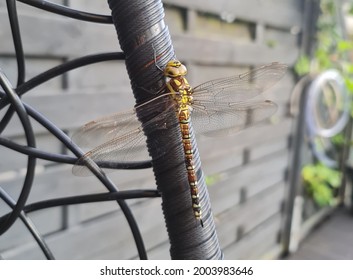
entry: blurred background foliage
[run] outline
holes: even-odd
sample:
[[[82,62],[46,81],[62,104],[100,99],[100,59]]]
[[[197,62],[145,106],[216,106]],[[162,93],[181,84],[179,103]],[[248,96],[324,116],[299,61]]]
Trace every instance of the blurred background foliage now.
[[[312,56],[301,55],[296,64],[294,70],[300,76],[310,75],[314,76],[328,69],[335,69],[339,71],[343,78],[349,94],[353,95],[353,40],[347,36],[346,30],[342,30],[342,23],[339,19],[338,9],[342,9],[345,17],[350,17],[353,13],[353,1],[347,1],[343,5],[341,1],[329,0],[321,0],[320,5],[321,13],[317,22],[316,44]],[[334,203],[338,188],[340,187],[342,175],[340,170],[335,169],[325,166],[321,162],[317,162],[303,166],[302,177],[305,189],[307,193],[319,207],[328,206]],[[345,144],[352,145],[351,140],[347,144],[343,132],[332,137],[330,140],[335,147],[341,147]],[[350,109],[351,115],[353,117],[353,107],[351,103]]]

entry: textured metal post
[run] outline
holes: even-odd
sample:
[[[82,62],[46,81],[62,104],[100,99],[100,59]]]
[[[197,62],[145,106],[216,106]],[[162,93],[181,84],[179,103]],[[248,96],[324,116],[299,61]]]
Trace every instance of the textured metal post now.
[[[152,160],[157,186],[162,196],[162,206],[171,247],[170,252],[172,259],[221,259],[222,255],[216,233],[207,190],[205,184],[195,140],[192,145],[195,157],[195,162],[199,183],[200,199],[202,206],[204,227],[195,219],[191,205],[191,199],[180,132],[175,112],[171,108],[169,116],[162,120],[160,124],[164,129],[150,129],[146,126],[144,131],[147,137],[147,144]],[[169,60],[175,57],[168,29],[164,22],[164,12],[162,2],[158,0],[136,0],[132,1],[120,0],[108,0],[112,13],[113,21],[116,28],[120,45],[126,56],[126,65],[137,105],[165,91],[165,79],[161,70]],[[142,123],[146,123],[150,118],[159,114],[172,101],[168,98],[148,116],[137,113]],[[165,145],[169,147],[167,154],[162,155],[161,150]]]

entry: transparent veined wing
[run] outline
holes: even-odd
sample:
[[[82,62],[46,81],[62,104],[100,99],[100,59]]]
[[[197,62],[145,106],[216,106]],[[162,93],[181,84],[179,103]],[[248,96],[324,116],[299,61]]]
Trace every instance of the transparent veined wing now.
[[[83,148],[92,148],[96,147],[113,139],[123,135],[129,132],[137,130],[141,125],[141,124],[136,115],[135,109],[125,112],[112,114],[89,122],[84,125],[74,132],[72,139],[78,145]]]
[[[121,113],[114,114],[97,119],[86,124],[74,133],[72,138],[80,147],[86,147],[91,149],[82,156],[73,167],[72,171],[75,176],[88,176],[92,174],[86,165],[93,161],[97,163],[102,162],[120,162],[122,166],[135,162],[148,160],[150,159],[146,145],[146,137],[144,134],[144,129],[151,131],[163,129],[168,129],[172,124],[167,121],[170,115],[175,113],[175,109],[176,103],[170,97],[169,93],[157,97],[129,111]],[[143,119],[152,116],[143,126],[138,119],[136,113]],[[161,157],[170,148],[168,147],[159,149]],[[155,139],[153,145],[158,145],[158,139]],[[109,173],[109,168],[104,170]]]
[[[276,104],[263,98],[261,94],[282,78],[286,72],[288,66],[278,63],[273,63],[252,70],[244,74],[209,81],[194,88],[193,93],[193,103],[192,122],[196,133],[199,133],[210,136],[214,136],[232,133],[241,130],[269,117],[275,112],[277,108]]]

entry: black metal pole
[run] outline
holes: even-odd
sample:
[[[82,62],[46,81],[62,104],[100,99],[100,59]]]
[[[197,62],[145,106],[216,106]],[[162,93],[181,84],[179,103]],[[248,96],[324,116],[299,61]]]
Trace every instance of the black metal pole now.
[[[171,247],[170,252],[172,259],[222,259],[222,253],[220,249],[210,206],[209,198],[202,172],[200,160],[195,141],[193,142],[194,160],[199,182],[200,201],[202,206],[204,227],[194,218],[182,144],[180,131],[175,113],[172,108],[169,116],[160,122],[166,129],[150,129],[146,126],[144,131],[147,137],[147,144],[152,160],[153,168],[158,189],[162,196],[162,206]],[[136,0],[132,1],[118,0],[108,0],[112,13],[113,22],[116,28],[120,45],[126,57],[126,65],[137,105],[142,103],[165,91],[165,79],[163,73],[159,68],[163,68],[167,62],[175,57],[173,48],[168,28],[164,22],[164,12],[162,2],[158,0]],[[137,113],[143,124],[166,108],[164,103],[148,116]],[[170,147],[166,155],[162,155],[160,148],[166,146]],[[168,98],[165,103],[171,102]],[[155,144],[158,138],[158,145]]]
[[[291,164],[292,166],[289,175],[289,186],[286,204],[286,217],[284,225],[284,231],[282,240],[284,248],[284,255],[288,254],[290,249],[290,245],[292,228],[293,216],[295,204],[295,200],[300,190],[300,186],[302,162],[302,146],[305,141],[305,130],[306,126],[305,119],[305,110],[304,110],[307,97],[307,88],[310,82],[310,77],[308,76],[297,83],[301,83],[297,90],[301,92],[299,103],[299,110],[295,126],[294,134],[291,137],[291,147],[292,153]],[[320,0],[301,0],[303,16],[303,21],[300,45],[301,53],[310,57],[312,56],[316,30],[316,25],[320,10]]]

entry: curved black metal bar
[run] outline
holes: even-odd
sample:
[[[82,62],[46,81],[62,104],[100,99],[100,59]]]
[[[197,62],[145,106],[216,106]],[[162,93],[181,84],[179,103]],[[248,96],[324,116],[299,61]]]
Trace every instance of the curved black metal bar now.
[[[50,249],[46,243],[43,236],[40,233],[30,218],[22,211],[21,212],[19,216],[22,221],[24,224],[28,229],[42,250],[42,251],[48,260],[54,260],[55,258]],[[13,209],[16,203],[0,186],[0,198],[6,202]],[[0,220],[0,224],[9,217],[10,214],[3,216]]]
[[[25,62],[23,49],[18,19],[16,5],[16,0],[7,0],[7,5],[8,13],[10,24],[13,40],[16,56],[18,74],[17,81],[17,86],[25,82]],[[14,113],[14,107],[10,106],[2,120],[0,122],[0,133],[3,131],[11,119]]]
[[[27,104],[23,103],[29,115],[49,131],[59,140],[72,152],[77,156],[76,160],[81,157],[84,153],[70,138],[70,137],[54,124],[39,112],[34,109],[34,108]],[[151,161],[143,161],[141,162],[135,162],[130,164],[126,163],[122,164],[118,162],[114,163],[109,162],[106,165],[116,166],[122,169],[134,169],[151,168]],[[94,175],[98,176],[98,179],[103,180],[102,183],[106,181],[106,176],[99,170],[95,170]],[[101,164],[105,167],[104,163]]]
[[[82,150],[74,143],[71,140],[64,132],[47,119],[40,113],[35,111],[32,107],[27,104],[26,107],[28,114],[41,124],[56,137],[69,149],[78,157],[81,157],[83,154]],[[123,200],[117,201],[123,212],[128,222],[135,240],[139,253],[141,259],[147,259],[147,256],[143,240],[139,230],[137,224],[129,207]],[[92,172],[103,185],[111,192],[118,192],[118,189],[115,185],[103,172],[98,166],[97,168],[91,169]]]
[[[112,20],[111,16],[107,15],[102,15],[76,10],[57,4],[46,1],[40,0],[18,0],[18,1],[29,5],[37,8],[51,12],[57,14],[83,21],[106,24],[111,24]]]
[[[19,117],[23,127],[25,133],[27,144],[28,146],[35,147],[35,139],[31,124],[25,108],[22,103],[20,99],[12,87],[9,81],[6,77],[4,73],[0,69],[0,84],[4,90],[11,102],[11,104],[14,108]],[[30,193],[33,181],[36,162],[36,158],[29,156],[28,159],[26,174],[21,193],[20,194],[11,214],[8,218],[4,223],[0,224],[0,235],[1,235],[10,228],[19,216],[25,204]]]
[[[46,128],[65,145],[69,149],[78,157],[82,157],[83,153],[79,147],[73,143],[69,137],[61,130],[52,123],[41,114],[28,105],[26,105],[26,109],[29,115],[31,116],[40,123]],[[130,227],[141,259],[147,259],[147,256],[143,240],[139,230],[136,222],[130,209],[123,199],[119,201],[117,201],[123,212],[128,222]],[[98,168],[91,171],[102,183],[110,192],[118,192],[118,190],[114,183]]]
[[[100,193],[84,195],[65,197],[36,202],[31,204],[26,205],[23,210],[26,214],[32,212],[47,208],[54,207],[69,205],[88,203],[108,201],[121,200],[143,198],[155,198],[160,197],[160,193],[155,189],[145,190],[135,190],[115,192]],[[11,214],[7,214],[0,218],[0,223],[7,218]]]
[[[77,157],[61,154],[55,154],[43,151],[39,149],[31,147],[20,145],[14,142],[9,139],[0,137],[0,145],[6,147],[23,154],[50,161],[60,163],[73,164],[77,164]],[[151,167],[151,161],[142,161],[140,162],[133,162],[129,164],[128,163],[112,162],[96,162],[100,168],[123,169],[142,169]],[[25,106],[26,108],[26,103]]]
[[[6,0],[10,25],[12,33],[14,46],[15,49],[18,73],[17,82],[17,86],[21,85],[25,80],[25,62],[22,42],[21,38],[17,12],[16,5],[16,1],[14,0]]]
[[[114,52],[110,53],[106,53],[89,55],[81,57],[71,60],[59,65],[52,68],[36,76],[24,83],[19,86],[16,90],[18,95],[22,95],[32,89],[39,85],[44,83],[53,78],[75,69],[81,67],[96,63],[113,60],[125,60],[125,55],[121,52]],[[2,98],[0,101],[0,110],[5,107],[8,103],[8,99],[5,97],[4,93],[0,91],[0,97]]]

